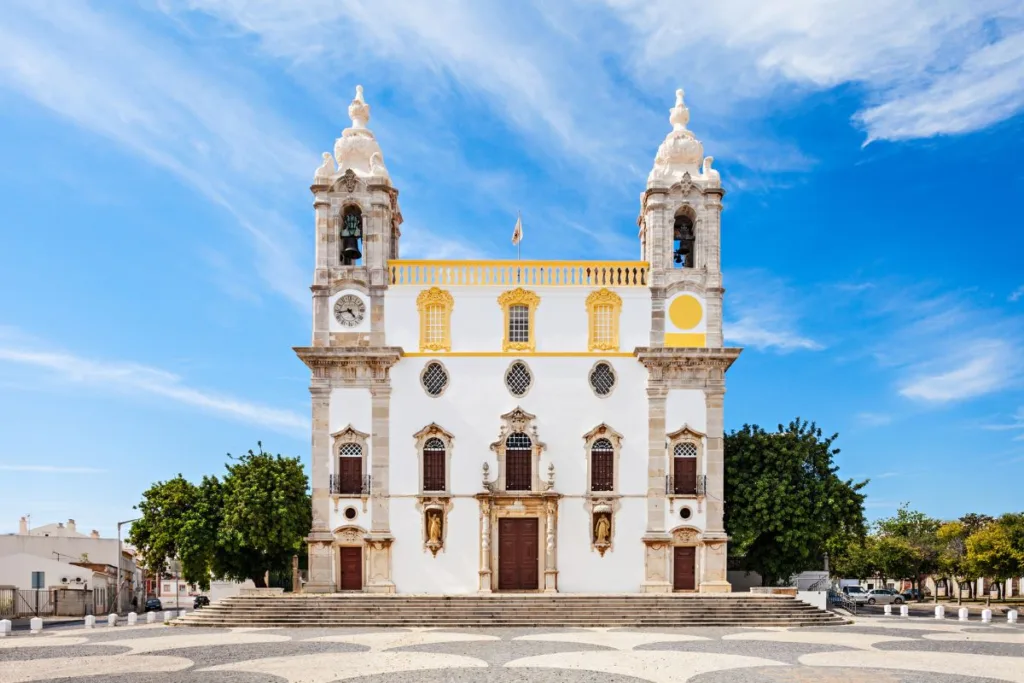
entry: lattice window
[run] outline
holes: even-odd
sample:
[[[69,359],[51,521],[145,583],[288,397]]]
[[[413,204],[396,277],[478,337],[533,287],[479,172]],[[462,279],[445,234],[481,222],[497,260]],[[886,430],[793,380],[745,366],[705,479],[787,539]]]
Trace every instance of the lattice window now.
[[[445,444],[440,438],[432,437],[425,442],[423,449],[423,491],[446,491],[445,462]]]
[[[425,312],[426,317],[425,330],[426,344],[441,344],[444,340],[445,328],[444,311],[444,307],[438,304],[434,304],[426,307]]]
[[[362,457],[362,448],[359,444],[351,443],[346,443],[341,445],[339,453],[342,457]]]
[[[589,378],[590,385],[595,393],[600,396],[606,396],[611,392],[614,387],[616,379],[614,372],[609,364],[605,363],[598,363],[591,372]]]
[[[614,491],[614,449],[611,442],[607,439],[602,438],[595,441],[591,449],[591,491]]]
[[[432,287],[421,292],[417,297],[417,306],[420,318],[420,351],[451,351],[451,316],[454,305],[454,299],[450,293],[437,287]]]
[[[529,307],[526,305],[512,305],[509,309],[509,341],[515,343],[528,343],[530,334],[529,325]]]
[[[589,336],[588,347],[590,351],[611,350],[617,350],[619,346],[619,320],[622,308],[622,300],[616,293],[606,288],[602,288],[591,293],[586,300],[586,306],[589,318]]]
[[[519,397],[524,396],[529,390],[532,383],[532,375],[525,363],[517,361],[507,371],[505,379],[506,385],[512,395]]]
[[[613,343],[614,337],[614,309],[611,305],[605,304],[601,304],[594,307],[594,340],[596,345],[609,345]]]
[[[697,458],[698,450],[696,444],[689,442],[684,442],[682,443],[677,443],[674,448],[674,457],[681,457]]]
[[[431,396],[439,396],[443,393],[447,386],[449,379],[448,375],[441,363],[435,362],[431,362],[426,367],[421,377],[422,384],[426,392]]]
[[[527,491],[532,489],[532,440],[524,433],[512,433],[506,440],[505,463],[505,488],[509,491],[523,490]]]

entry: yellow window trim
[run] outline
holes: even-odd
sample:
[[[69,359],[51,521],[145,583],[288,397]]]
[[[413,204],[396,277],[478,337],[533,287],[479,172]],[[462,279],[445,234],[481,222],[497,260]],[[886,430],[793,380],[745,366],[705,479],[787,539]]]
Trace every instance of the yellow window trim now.
[[[517,288],[503,293],[498,297],[497,302],[503,308],[504,318],[502,341],[502,351],[535,351],[536,345],[535,314],[536,309],[541,299],[536,293],[521,288]],[[510,308],[515,305],[525,305],[528,309],[528,340],[524,342],[513,342],[509,340]]]
[[[619,295],[605,288],[590,293],[585,302],[588,313],[589,322],[588,347],[589,351],[617,351],[619,347],[619,321],[622,308],[622,300]],[[611,338],[607,341],[599,341],[597,331],[597,307],[603,305],[611,306],[612,311],[611,330]]]
[[[420,351],[451,351],[451,315],[454,305],[454,299],[450,293],[437,287],[433,287],[421,292],[418,296],[416,302],[420,320]],[[442,338],[438,341],[428,341],[428,306],[437,305],[442,308]]]

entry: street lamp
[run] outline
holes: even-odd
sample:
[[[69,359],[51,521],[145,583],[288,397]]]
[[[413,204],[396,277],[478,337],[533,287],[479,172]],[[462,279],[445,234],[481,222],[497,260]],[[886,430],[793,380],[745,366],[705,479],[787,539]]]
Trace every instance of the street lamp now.
[[[115,587],[118,612],[122,612],[120,601],[122,552],[121,533],[121,529],[122,525],[129,524],[139,520],[142,518],[137,518],[129,520],[117,522],[117,539],[118,543],[117,556],[117,578]]]

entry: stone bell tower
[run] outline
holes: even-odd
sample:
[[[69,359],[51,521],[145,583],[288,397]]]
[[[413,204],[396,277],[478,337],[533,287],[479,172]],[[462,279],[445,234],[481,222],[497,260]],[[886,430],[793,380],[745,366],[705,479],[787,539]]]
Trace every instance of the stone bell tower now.
[[[664,592],[672,589],[667,579],[673,570],[672,544],[681,538],[696,539],[699,591],[704,592],[729,592],[726,563],[728,538],[724,528],[724,417],[725,373],[742,349],[723,347],[722,316],[723,293],[720,256],[720,217],[723,193],[719,173],[712,168],[712,157],[705,157],[702,144],[687,127],[690,115],[680,88],[669,118],[672,128],[660,146],[643,195],[638,220],[642,259],[650,263],[651,316],[650,347],[636,349],[637,356],[648,370],[647,390],[649,411],[647,526],[645,533],[645,573],[644,592]],[[706,484],[696,495],[704,510],[703,524],[694,527],[672,516],[666,476],[673,461],[668,449],[671,436],[688,430],[699,442],[698,477],[705,477]],[[690,417],[679,410],[681,396],[703,396],[706,418],[702,434],[687,421]]]
[[[391,533],[389,511],[389,418],[391,387],[390,369],[402,355],[400,349],[386,346],[384,301],[389,282],[388,259],[397,258],[402,218],[398,203],[398,191],[393,187],[379,144],[367,125],[371,115],[360,85],[348,109],[351,124],[335,142],[333,154],[325,152],[311,187],[315,212],[315,267],[312,287],[313,329],[311,346],[294,349],[311,371],[312,425],[312,527],[308,537],[310,577],[306,592],[331,592],[339,589],[338,530],[344,527],[346,541],[360,544],[365,572],[362,588],[368,592],[394,592],[391,576]],[[345,526],[331,502],[332,461],[336,458],[344,425],[349,436],[358,435],[360,452],[365,455],[358,496],[369,502],[369,518]],[[339,404],[334,411],[341,423],[332,427],[332,401]],[[360,423],[361,415],[372,416]]]

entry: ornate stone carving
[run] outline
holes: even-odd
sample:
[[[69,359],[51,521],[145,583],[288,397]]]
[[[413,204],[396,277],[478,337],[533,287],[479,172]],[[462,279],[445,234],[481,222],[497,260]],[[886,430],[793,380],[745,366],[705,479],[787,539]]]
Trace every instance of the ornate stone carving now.
[[[346,172],[350,170],[358,177],[377,177],[389,182],[389,176],[383,161],[381,149],[372,132],[367,127],[370,117],[370,107],[364,99],[362,86],[357,86],[355,97],[347,110],[352,123],[351,127],[345,129],[335,143],[334,151],[338,164],[339,171]]]
[[[696,545],[700,543],[701,535],[698,529],[691,527],[681,527],[673,530],[672,535],[673,545]]]
[[[450,293],[437,287],[432,287],[421,292],[417,297],[416,303],[420,319],[420,351],[451,351],[451,316],[454,305],[454,299]],[[438,322],[430,319],[432,314],[439,314],[441,318],[440,323],[440,336],[434,333]]]
[[[342,527],[334,531],[335,542],[340,544],[355,545],[362,545],[366,531],[358,527]]]
[[[295,347],[295,352],[311,370],[314,380],[330,379],[333,386],[382,387],[390,385],[389,370],[401,357],[401,349],[386,347],[367,348],[363,347]]]
[[[704,158],[702,169],[702,176],[709,181],[720,186],[720,175],[718,171],[712,168],[713,158],[711,155]]]
[[[535,422],[536,417],[517,406],[514,410],[501,416],[502,422],[500,429],[499,439],[490,445],[490,449],[497,454],[498,462],[498,474],[496,480],[488,490],[495,491],[503,491],[505,487],[505,455],[507,438],[510,434],[517,433],[527,434],[530,438],[532,455],[531,460],[531,466],[532,474],[530,491],[537,492],[541,491],[541,483],[539,471],[540,455],[546,448],[546,444],[539,439]],[[550,481],[553,487],[553,477]],[[486,473],[485,475],[485,489],[486,487]]]
[[[688,176],[690,172],[696,173],[703,157],[703,146],[686,127],[689,120],[689,111],[684,102],[684,92],[680,88],[676,93],[676,104],[670,111],[670,119],[673,129],[665,138],[658,150],[653,168],[648,179],[648,185],[656,183],[669,185],[687,175],[686,182],[691,182]]]
[[[322,162],[321,166],[317,168],[314,178],[314,183],[318,185],[323,185],[329,183],[330,179],[336,172],[334,159],[329,152],[322,153]]]

